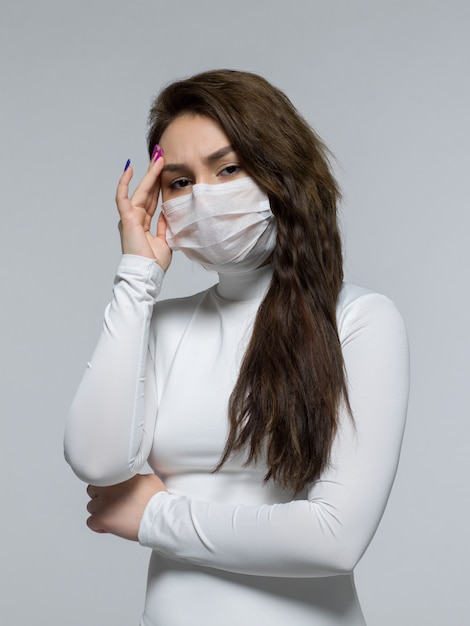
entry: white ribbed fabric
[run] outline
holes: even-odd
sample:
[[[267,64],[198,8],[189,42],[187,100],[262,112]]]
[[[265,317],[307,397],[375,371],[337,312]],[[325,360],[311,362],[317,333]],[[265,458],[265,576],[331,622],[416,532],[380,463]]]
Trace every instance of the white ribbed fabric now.
[[[146,603],[142,626],[239,626],[243,624],[278,626],[363,626],[364,621],[355,592],[352,571],[370,541],[382,516],[396,472],[405,419],[408,391],[408,354],[406,334],[401,318],[388,298],[345,284],[338,300],[337,315],[355,423],[345,414],[341,416],[341,426],[334,445],[331,468],[297,500],[272,484],[263,485],[264,467],[243,467],[243,459],[232,459],[218,474],[211,473],[221,454],[227,433],[226,407],[258,306],[270,282],[271,268],[267,266],[246,274],[221,275],[219,285],[194,296],[155,304],[163,273],[153,261],[125,254],[117,273],[113,301],[106,310],[104,329],[71,408],[65,439],[66,456],[79,478],[100,486],[124,481],[139,471],[147,461],[164,479],[169,493],[158,493],[147,505],[139,532],[140,543],[152,548]]]

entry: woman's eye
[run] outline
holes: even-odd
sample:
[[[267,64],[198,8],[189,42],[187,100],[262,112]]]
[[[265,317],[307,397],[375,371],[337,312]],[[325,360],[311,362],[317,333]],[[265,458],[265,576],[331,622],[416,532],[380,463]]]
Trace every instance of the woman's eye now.
[[[243,168],[239,165],[232,164],[234,165],[229,165],[223,168],[219,173],[220,176],[234,176],[238,174],[241,170]]]
[[[190,185],[191,183],[192,182],[188,179],[184,178],[173,181],[170,185],[170,188],[177,190],[183,189]]]

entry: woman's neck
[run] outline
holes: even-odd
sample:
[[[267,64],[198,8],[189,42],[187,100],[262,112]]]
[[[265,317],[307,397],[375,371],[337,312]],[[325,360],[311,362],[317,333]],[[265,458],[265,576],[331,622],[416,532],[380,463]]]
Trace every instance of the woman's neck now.
[[[259,299],[265,294],[271,281],[273,271],[271,263],[245,273],[235,273],[223,274],[219,273],[219,282],[216,286],[216,292],[218,296],[224,299],[234,301],[247,301]]]

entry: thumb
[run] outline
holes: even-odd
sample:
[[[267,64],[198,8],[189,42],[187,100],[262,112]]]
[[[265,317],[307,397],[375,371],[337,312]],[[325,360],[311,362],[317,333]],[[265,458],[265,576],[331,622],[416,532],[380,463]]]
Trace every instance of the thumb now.
[[[159,215],[157,223],[157,232],[156,234],[157,238],[163,239],[166,243],[167,220],[162,212]]]

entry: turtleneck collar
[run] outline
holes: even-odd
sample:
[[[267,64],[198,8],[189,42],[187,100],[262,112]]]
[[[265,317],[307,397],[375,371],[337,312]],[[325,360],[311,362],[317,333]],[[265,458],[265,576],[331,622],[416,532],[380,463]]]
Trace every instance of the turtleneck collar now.
[[[216,295],[223,299],[238,302],[244,302],[252,300],[261,299],[266,292],[270,283],[272,277],[273,271],[271,263],[245,273],[219,274],[219,282],[215,287],[215,291]]]

